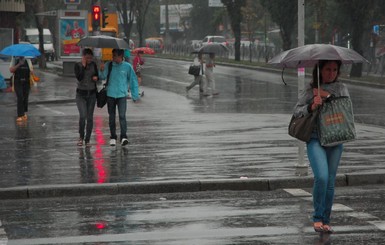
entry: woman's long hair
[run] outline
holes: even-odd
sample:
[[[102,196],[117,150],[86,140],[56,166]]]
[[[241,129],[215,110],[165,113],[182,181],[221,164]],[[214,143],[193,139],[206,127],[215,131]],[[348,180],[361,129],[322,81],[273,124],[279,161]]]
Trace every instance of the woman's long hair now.
[[[319,68],[320,73],[319,71],[320,84],[324,83],[323,82],[322,76],[321,72],[323,68],[326,64],[330,62],[334,62],[338,65],[338,69],[337,74],[335,81],[337,80],[340,74],[340,70],[342,63],[340,60],[319,60],[318,64],[315,65],[313,69],[312,76],[312,82],[311,84],[313,88],[317,88],[318,86],[318,74],[317,69]]]

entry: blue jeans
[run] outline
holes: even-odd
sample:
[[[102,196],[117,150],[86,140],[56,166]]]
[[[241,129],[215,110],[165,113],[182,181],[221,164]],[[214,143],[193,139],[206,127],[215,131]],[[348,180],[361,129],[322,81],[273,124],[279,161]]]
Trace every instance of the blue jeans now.
[[[322,222],[325,224],[330,224],[330,217],[333,203],[334,195],[335,180],[339,164],[343,149],[343,144],[331,147],[323,147],[317,138],[312,138],[307,144],[307,152],[310,164],[314,175],[313,198],[313,205],[314,207],[313,222]]]
[[[116,124],[115,120],[116,114],[116,107],[118,108],[118,112],[120,125],[120,139],[127,138],[127,125],[126,118],[127,98],[125,97],[121,98],[117,98],[107,97],[107,103],[109,118],[110,138],[113,139],[117,139],[116,130]]]
[[[85,142],[89,142],[90,140],[91,135],[93,127],[93,119],[94,111],[96,100],[96,92],[94,91],[88,91],[90,92],[85,91],[81,92],[77,91],[76,96],[76,102],[79,113],[79,132],[80,138],[85,140]],[[86,134],[85,131],[85,126],[86,128]]]

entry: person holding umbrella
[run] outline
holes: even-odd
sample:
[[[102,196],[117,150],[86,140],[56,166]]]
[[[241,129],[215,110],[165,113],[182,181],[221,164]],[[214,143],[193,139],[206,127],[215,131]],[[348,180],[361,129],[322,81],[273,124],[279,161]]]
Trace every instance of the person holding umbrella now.
[[[30,89],[30,79],[32,63],[29,58],[28,60],[23,56],[19,56],[14,59],[13,58],[9,70],[13,75],[13,82],[15,93],[17,97],[17,117],[16,122],[22,122],[27,120],[28,105],[28,101]]]
[[[126,114],[128,90],[130,88],[132,98],[135,103],[139,99],[138,88],[138,80],[130,63],[124,61],[124,49],[113,49],[112,53],[113,55],[113,60],[100,65],[100,72],[99,74],[101,79],[106,79],[108,75],[109,77],[107,88],[107,106],[109,117],[110,139],[110,145],[115,147],[117,138],[115,120],[117,107],[118,111],[120,125],[120,135],[121,145],[124,146],[128,144],[127,133],[127,127]]]
[[[199,84],[199,89],[200,93],[203,92],[203,82],[204,84],[203,77],[204,73],[203,66],[204,61],[203,60],[203,55],[202,53],[198,53],[197,57],[194,58],[193,65],[196,66],[200,66],[200,68],[199,75],[194,75],[194,79],[192,83],[190,85],[186,86],[186,92],[187,92],[194,87],[194,86]]]
[[[321,232],[332,233],[333,231],[330,225],[330,219],[334,196],[335,180],[343,149],[343,145],[339,144],[335,146],[326,147],[321,145],[318,136],[316,127],[315,126],[310,140],[306,142],[308,158],[314,175],[313,198],[314,213],[313,214],[313,227],[316,232]],[[307,86],[299,97],[298,101],[294,109],[294,116],[299,116],[306,115],[315,111],[323,104],[325,100],[331,97],[350,96],[346,86],[337,79],[339,75],[342,62],[338,60],[321,60],[314,66],[313,73],[312,82]],[[318,79],[320,85],[318,88]]]
[[[215,53],[209,53],[209,57],[206,63],[205,76],[206,74],[206,81],[204,84],[204,89],[203,87],[204,92],[203,96],[210,96],[210,94],[208,90],[208,87],[210,87],[211,93],[212,95],[216,95],[220,94],[216,91],[215,80],[213,70],[215,66],[215,62],[214,61],[215,57]]]
[[[96,100],[96,83],[99,79],[98,73],[98,69],[96,64],[93,60],[93,52],[90,48],[85,48],[82,52],[82,58],[81,62],[76,63],[74,67],[74,72],[77,79],[76,99],[76,103],[79,113],[79,138],[77,144],[79,146],[83,146],[83,140],[88,148],[90,145],[90,139],[93,127],[93,117]]]
[[[138,50],[134,59],[133,60],[133,67],[135,71],[135,73],[137,77],[139,87],[141,86],[142,80],[141,73],[142,67],[144,64],[144,60],[141,55],[142,54],[145,52],[141,50]],[[140,92],[140,90],[139,88],[138,93],[141,97],[142,96],[144,95],[144,91]]]

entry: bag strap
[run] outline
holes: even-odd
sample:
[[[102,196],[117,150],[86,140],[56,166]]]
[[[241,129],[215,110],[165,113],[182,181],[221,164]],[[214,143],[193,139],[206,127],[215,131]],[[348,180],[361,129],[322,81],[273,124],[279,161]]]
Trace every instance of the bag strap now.
[[[108,66],[108,70],[106,82],[104,85],[105,87],[109,85],[108,84],[112,68],[112,62],[111,60]]]

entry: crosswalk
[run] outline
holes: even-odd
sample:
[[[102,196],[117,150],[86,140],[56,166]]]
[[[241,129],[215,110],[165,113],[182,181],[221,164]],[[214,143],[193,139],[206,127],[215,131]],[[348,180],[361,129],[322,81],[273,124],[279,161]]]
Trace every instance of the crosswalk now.
[[[385,220],[381,220],[380,218],[375,216],[368,213],[356,211],[353,209],[345,205],[338,203],[333,203],[332,211],[335,212],[348,212],[347,215],[348,216],[356,218],[360,220],[365,221],[369,224],[373,225],[378,229],[384,231],[385,231]],[[290,194],[295,197],[298,197],[304,200],[308,200],[312,201],[311,196],[313,195],[312,194],[302,189],[283,189]],[[338,227],[334,226],[333,226],[336,231],[338,232]]]
[[[7,245],[8,239],[5,231],[2,225],[1,219],[0,221],[0,245]]]

